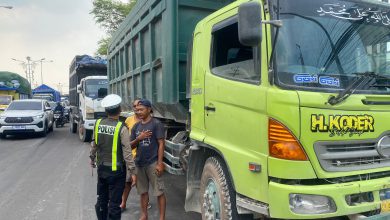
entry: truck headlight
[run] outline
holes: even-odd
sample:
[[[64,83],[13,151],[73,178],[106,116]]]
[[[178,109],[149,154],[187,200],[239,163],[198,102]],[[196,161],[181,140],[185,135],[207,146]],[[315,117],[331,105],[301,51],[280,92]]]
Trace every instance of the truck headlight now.
[[[7,118],[4,116],[0,116],[0,120],[5,120]]]
[[[44,117],[44,114],[40,114],[40,115],[35,116],[32,118],[36,119],[40,119]]]
[[[314,195],[300,194],[290,194],[289,199],[290,204],[290,208],[294,213],[301,214],[318,214],[331,213],[336,212],[337,209],[333,199],[327,196]]]

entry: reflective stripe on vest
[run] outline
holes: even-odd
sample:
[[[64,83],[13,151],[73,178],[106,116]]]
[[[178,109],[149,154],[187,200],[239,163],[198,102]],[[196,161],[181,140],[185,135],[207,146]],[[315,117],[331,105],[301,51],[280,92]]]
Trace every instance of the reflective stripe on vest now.
[[[118,122],[116,126],[114,136],[112,150],[112,171],[116,171],[117,169],[117,153],[118,141],[118,137],[119,137],[122,124],[122,122]]]
[[[98,119],[96,122],[95,127],[95,143],[97,146],[98,142],[98,126],[99,126],[102,119]]]

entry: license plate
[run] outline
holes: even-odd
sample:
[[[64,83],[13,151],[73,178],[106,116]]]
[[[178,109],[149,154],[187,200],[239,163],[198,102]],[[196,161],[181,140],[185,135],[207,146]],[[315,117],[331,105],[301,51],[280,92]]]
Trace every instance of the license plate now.
[[[20,130],[26,129],[26,126],[13,126],[13,129]]]
[[[390,200],[385,200],[381,202],[381,213],[385,213],[390,212]]]
[[[59,118],[61,116],[59,115],[54,115],[54,118]]]

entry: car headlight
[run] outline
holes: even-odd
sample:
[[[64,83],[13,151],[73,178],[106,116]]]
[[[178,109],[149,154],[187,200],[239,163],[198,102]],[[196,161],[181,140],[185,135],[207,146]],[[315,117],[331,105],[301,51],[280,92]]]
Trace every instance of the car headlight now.
[[[40,114],[40,115],[35,116],[32,118],[36,119],[40,119],[44,117],[44,114]]]

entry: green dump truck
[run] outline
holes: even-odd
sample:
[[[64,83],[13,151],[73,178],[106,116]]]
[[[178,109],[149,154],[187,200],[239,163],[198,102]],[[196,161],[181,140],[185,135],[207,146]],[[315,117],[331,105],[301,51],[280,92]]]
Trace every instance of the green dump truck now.
[[[110,83],[110,93],[120,94],[125,102],[125,109],[135,97],[147,98],[153,102],[154,115],[163,121],[167,129],[165,160],[168,172],[187,175],[185,210],[200,212],[203,219],[239,219],[245,215],[292,219],[329,218],[339,216],[366,216],[385,215],[390,208],[390,5],[379,1],[337,0],[242,0],[238,1],[186,0],[140,0],[115,34],[109,48],[108,76]]]
[[[5,71],[0,71],[0,113],[4,111],[13,100],[24,99],[31,97],[31,87],[28,81],[27,80],[16,73],[9,72]]]

